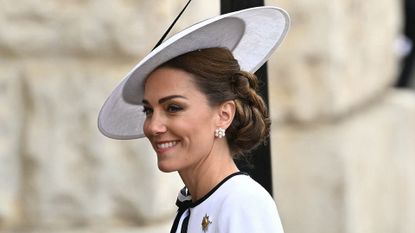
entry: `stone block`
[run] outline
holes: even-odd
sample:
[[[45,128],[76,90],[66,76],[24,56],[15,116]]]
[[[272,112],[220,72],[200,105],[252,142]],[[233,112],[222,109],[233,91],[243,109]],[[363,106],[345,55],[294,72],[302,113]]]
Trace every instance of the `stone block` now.
[[[291,28],[285,40],[269,62],[270,84],[271,114],[277,122],[314,122],[341,116],[358,107],[363,106],[379,95],[392,84],[397,77],[397,55],[395,49],[395,44],[400,31],[400,1],[376,0],[362,2],[357,0],[329,1],[325,0],[311,1],[298,0],[282,1],[267,0],[265,4],[280,6],[284,8],[290,13],[292,20]]]
[[[21,78],[19,72],[18,67],[4,60],[0,60],[0,68],[1,72],[0,81],[0,229],[4,228],[17,223],[19,219],[20,192],[21,182],[20,152],[21,132],[24,125],[23,120],[24,119],[21,95]]]
[[[273,159],[275,195],[286,232],[298,233],[302,232],[317,233],[333,232],[344,233],[371,233],[388,232],[410,233],[415,231],[415,223],[411,220],[415,219],[415,171],[412,167],[415,163],[415,96],[414,92],[392,91],[363,109],[352,113],[346,118],[320,124],[275,126],[272,136],[273,141],[272,148],[274,155]]]
[[[3,1],[0,10],[0,51],[4,54],[9,54],[15,56],[64,56],[111,57],[118,56],[138,59],[148,53],[154,46],[184,5],[186,1],[170,0],[144,1],[100,1],[96,0],[74,1],[61,1],[45,0],[41,2],[29,0],[13,1]],[[218,3],[207,5],[197,2],[192,2],[180,21],[178,28],[186,27],[194,23],[194,19],[202,20],[206,17],[218,14]]]

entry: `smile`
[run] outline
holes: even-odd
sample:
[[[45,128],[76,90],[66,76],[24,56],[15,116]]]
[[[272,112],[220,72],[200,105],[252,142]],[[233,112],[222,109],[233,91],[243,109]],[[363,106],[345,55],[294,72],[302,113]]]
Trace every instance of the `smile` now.
[[[178,142],[176,141],[172,141],[168,142],[158,143],[156,145],[157,149],[167,149],[175,146],[175,144],[176,146]]]

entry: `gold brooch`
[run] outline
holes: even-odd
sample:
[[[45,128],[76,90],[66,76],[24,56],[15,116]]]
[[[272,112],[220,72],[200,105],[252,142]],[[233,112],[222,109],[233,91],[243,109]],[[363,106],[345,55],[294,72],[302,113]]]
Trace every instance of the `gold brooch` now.
[[[208,230],[209,224],[213,223],[209,220],[209,217],[206,213],[204,217],[203,217],[201,225],[202,225],[202,230],[205,232],[209,231]]]

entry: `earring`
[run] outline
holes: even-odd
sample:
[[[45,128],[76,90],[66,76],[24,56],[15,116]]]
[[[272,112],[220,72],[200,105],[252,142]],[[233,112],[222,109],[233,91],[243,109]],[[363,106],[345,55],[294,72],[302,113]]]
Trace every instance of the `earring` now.
[[[223,138],[225,135],[225,129],[219,128],[218,127],[215,131],[215,137],[219,138]]]

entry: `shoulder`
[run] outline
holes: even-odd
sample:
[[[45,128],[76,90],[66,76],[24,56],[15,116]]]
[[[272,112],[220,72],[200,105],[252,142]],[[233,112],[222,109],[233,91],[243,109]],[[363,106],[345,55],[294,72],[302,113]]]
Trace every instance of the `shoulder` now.
[[[222,204],[224,206],[235,209],[240,210],[247,209],[251,211],[261,210],[262,211],[272,212],[276,212],[276,203],[268,192],[258,183],[250,177],[246,175],[239,175],[229,180],[227,186],[227,192]]]
[[[275,202],[268,192],[259,184],[250,177],[245,175],[238,175],[226,182],[226,194],[221,203],[221,215],[220,220],[222,223],[220,225],[227,228],[223,232],[270,232],[283,233],[281,223]]]
[[[242,200],[250,202],[253,201],[270,202],[274,203],[273,199],[267,191],[258,183],[249,176],[247,175],[238,175],[229,180],[226,184],[227,194],[225,200],[231,204],[236,201],[240,201]]]

